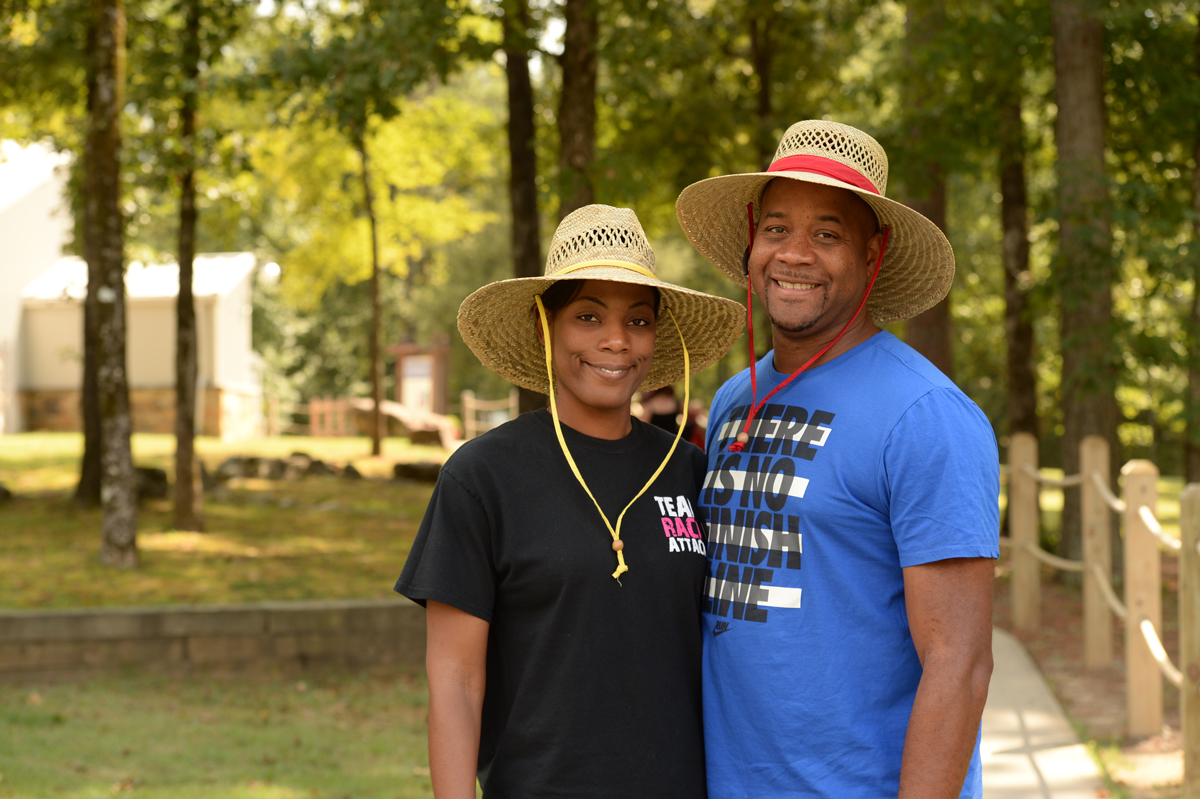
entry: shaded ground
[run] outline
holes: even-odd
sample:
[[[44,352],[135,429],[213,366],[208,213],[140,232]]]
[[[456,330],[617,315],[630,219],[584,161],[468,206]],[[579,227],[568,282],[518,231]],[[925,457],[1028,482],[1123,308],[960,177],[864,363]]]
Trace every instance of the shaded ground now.
[[[209,674],[174,678],[151,676],[97,678],[81,682],[38,686],[0,685],[0,726],[7,732],[0,750],[0,799],[33,799],[129,796],[147,799],[393,799],[432,797],[425,741],[427,714],[424,675],[354,676],[308,675],[302,680],[243,675],[236,680]]]
[[[1083,669],[1082,601],[1080,589],[1055,582],[1047,573],[1042,578],[1041,628],[1033,633],[1018,633],[1011,627],[1009,585],[1003,560],[995,584],[994,624],[1015,634],[1031,654],[1067,714],[1100,763],[1110,784],[1111,796],[1132,799],[1167,799],[1181,796],[1182,764],[1178,691],[1168,683],[1164,685],[1164,734],[1139,741],[1123,737],[1126,712],[1123,664],[1123,624],[1115,622],[1114,660],[1110,668],[1089,672]],[[1164,557],[1164,644],[1173,661],[1178,663],[1177,588],[1177,565],[1173,558]]]

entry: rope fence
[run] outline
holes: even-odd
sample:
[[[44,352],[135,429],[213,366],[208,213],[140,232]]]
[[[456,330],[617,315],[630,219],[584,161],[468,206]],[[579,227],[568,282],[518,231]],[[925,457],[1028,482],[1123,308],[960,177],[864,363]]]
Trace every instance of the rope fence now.
[[[1012,565],[1013,624],[1020,630],[1033,631],[1040,625],[1040,565],[1083,574],[1085,668],[1091,669],[1111,667],[1114,649],[1113,616],[1125,621],[1125,662],[1128,732],[1130,736],[1149,736],[1162,732],[1163,679],[1181,689],[1181,715],[1185,749],[1184,796],[1200,796],[1200,484],[1188,484],[1181,498],[1180,540],[1166,534],[1156,514],[1158,469],[1152,462],[1132,460],[1121,469],[1124,482],[1121,498],[1110,489],[1108,442],[1091,435],[1080,444],[1080,473],[1057,479],[1040,474],[1037,467],[1037,442],[1030,434],[1013,434],[1009,449],[1008,515],[1011,537],[1001,541],[1009,549]],[[1039,515],[1038,492],[1040,486],[1081,487],[1082,560],[1065,559],[1046,552],[1038,546]],[[1161,554],[1180,557],[1180,659],[1187,673],[1173,663],[1161,641]],[[1111,583],[1113,513],[1121,519],[1124,558],[1123,601]]]

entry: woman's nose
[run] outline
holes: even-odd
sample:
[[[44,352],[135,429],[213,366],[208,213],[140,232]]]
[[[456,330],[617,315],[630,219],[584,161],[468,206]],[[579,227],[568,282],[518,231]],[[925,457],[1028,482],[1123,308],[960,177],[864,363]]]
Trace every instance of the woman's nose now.
[[[625,351],[630,347],[629,332],[625,324],[621,323],[608,323],[603,326],[600,347],[603,349],[613,351]]]

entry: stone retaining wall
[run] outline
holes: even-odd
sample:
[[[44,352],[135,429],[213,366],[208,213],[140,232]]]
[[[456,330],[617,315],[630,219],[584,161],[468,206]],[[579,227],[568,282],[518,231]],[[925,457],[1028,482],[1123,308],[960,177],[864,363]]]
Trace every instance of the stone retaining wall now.
[[[247,605],[0,612],[0,680],[82,673],[126,667],[158,670],[296,668],[315,666],[353,667],[385,666],[422,668],[425,654],[425,611],[407,600],[348,600],[344,601],[268,602]]]

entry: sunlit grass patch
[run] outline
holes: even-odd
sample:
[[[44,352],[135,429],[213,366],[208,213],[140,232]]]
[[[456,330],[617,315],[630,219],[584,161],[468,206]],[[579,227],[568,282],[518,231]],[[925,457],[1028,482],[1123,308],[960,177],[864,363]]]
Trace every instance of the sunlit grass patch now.
[[[59,434],[0,436],[0,481],[16,491],[17,499],[0,506],[0,608],[33,608],[393,597],[392,586],[402,567],[431,491],[431,486],[387,481],[394,460],[366,458],[370,443],[362,439],[275,439],[234,444],[203,440],[201,450],[220,450],[219,456],[205,459],[212,470],[229,454],[285,456],[298,449],[342,467],[341,455],[359,454],[372,464],[359,470],[381,476],[364,480],[318,477],[286,481],[234,479],[205,495],[203,533],[174,530],[170,500],[145,502],[139,513],[140,569],[124,572],[103,567],[95,560],[100,536],[100,512],[76,508],[71,498],[80,454],[79,437]],[[138,436],[134,440],[137,463],[168,468],[174,443],[170,436]],[[411,458],[446,454],[388,439],[393,455]]]

